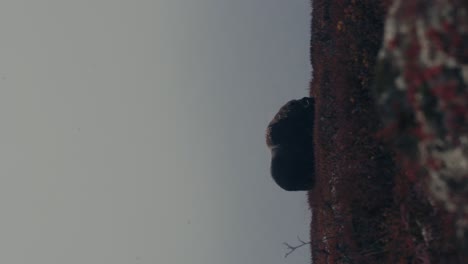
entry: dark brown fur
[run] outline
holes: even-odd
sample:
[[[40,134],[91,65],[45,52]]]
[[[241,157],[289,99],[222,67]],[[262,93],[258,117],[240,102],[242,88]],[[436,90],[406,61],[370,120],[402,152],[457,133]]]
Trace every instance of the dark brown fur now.
[[[283,189],[289,191],[301,191],[310,190],[314,184],[314,162],[313,139],[314,109],[314,98],[305,97],[299,100],[291,100],[282,107],[280,109],[268,126],[266,134],[266,142],[272,153],[272,157],[270,171],[273,178],[278,185]]]

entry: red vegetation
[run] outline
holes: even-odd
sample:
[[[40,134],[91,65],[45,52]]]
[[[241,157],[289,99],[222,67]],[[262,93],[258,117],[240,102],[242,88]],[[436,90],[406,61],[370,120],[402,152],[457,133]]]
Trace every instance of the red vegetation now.
[[[312,211],[311,236],[312,263],[467,263],[468,257],[463,255],[463,228],[458,223],[466,216],[459,210],[448,210],[446,205],[467,206],[466,188],[447,191],[448,201],[438,201],[428,187],[432,183],[427,175],[450,171],[450,164],[435,152],[421,147],[431,146],[435,140],[449,137],[452,150],[460,146],[460,138],[467,133],[468,114],[466,87],[461,70],[454,72],[440,64],[428,65],[420,61],[427,51],[427,42],[414,40],[420,33],[415,31],[390,37],[387,30],[383,41],[386,12],[393,7],[392,23],[407,23],[406,28],[415,29],[417,14],[426,14],[420,10],[429,10],[433,1],[405,1],[400,8],[395,7],[395,1],[356,0],[340,1],[314,0],[312,18],[311,60],[313,68],[311,95],[316,98],[315,138],[316,154],[316,186],[309,193],[309,200]],[[429,57],[439,51],[454,57],[458,66],[468,62],[468,38],[460,32],[461,25],[468,26],[467,19],[460,17],[456,24],[442,19],[442,27],[426,29],[424,36],[431,43]],[[456,1],[446,1],[453,5],[461,8],[462,4]],[[384,58],[376,60],[382,45]]]

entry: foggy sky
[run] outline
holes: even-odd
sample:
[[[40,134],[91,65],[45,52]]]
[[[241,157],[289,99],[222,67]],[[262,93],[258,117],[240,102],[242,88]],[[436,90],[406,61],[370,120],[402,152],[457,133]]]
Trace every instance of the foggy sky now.
[[[297,235],[308,241],[310,217],[305,192],[289,193],[282,191],[270,178],[268,169],[270,156],[264,137],[265,128],[278,109],[288,100],[307,96],[311,70],[309,64],[310,4],[308,0],[155,0],[3,0],[0,4],[0,146],[0,224],[0,263],[74,264],[91,263],[119,264],[138,263],[179,264],[183,263],[206,264],[309,263],[310,252],[307,247],[285,259],[283,242],[295,243]]]

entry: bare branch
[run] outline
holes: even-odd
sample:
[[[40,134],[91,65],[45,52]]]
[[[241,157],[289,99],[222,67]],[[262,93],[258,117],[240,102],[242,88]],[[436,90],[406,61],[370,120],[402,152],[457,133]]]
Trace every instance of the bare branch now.
[[[285,255],[284,257],[286,258],[292,253],[296,250],[306,245],[311,244],[311,241],[307,242],[303,241],[299,236],[297,237],[300,243],[299,245],[295,246],[293,246],[285,242],[283,244],[287,247],[288,251]]]

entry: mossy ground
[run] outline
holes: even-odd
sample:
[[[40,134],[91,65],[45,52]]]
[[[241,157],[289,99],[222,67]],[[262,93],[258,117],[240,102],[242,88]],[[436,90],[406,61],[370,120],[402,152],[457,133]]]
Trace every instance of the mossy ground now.
[[[431,184],[426,176],[421,175],[421,171],[427,164],[418,159],[419,144],[427,138],[417,129],[408,129],[400,123],[395,126],[385,113],[390,113],[392,118],[409,123],[416,114],[414,109],[402,107],[411,94],[405,93],[393,93],[392,105],[381,104],[382,87],[395,88],[395,81],[401,73],[393,69],[392,60],[377,60],[378,54],[384,42],[384,25],[388,11],[394,5],[394,1],[352,0],[344,1],[313,0],[312,5],[312,18],[311,60],[313,68],[313,76],[310,88],[311,96],[316,98],[316,121],[314,143],[316,147],[316,186],[309,193],[309,200],[312,211],[311,238],[312,263],[462,263],[467,260],[463,253],[465,249],[456,234],[461,214],[448,211],[442,203],[436,203],[427,187]],[[453,108],[454,114],[443,124],[465,121],[467,111],[463,112],[467,103],[461,102]],[[460,35],[459,47],[453,51],[441,40],[441,48],[452,52],[463,61],[468,45],[464,37]],[[431,124],[440,124],[440,115],[431,110],[434,105],[428,96],[426,112],[437,117]],[[441,88],[435,99],[443,99],[452,95],[449,90]],[[466,132],[463,126],[451,126],[454,132],[458,136]],[[405,9],[403,16],[414,16],[414,10],[422,9]],[[467,85],[455,90],[463,95]],[[462,192],[459,203],[464,204],[466,198]],[[408,75],[410,81],[420,75]],[[410,56],[415,52],[409,43]],[[463,5],[455,1],[448,1],[455,5]],[[406,70],[412,73],[409,63]],[[450,78],[437,83],[449,82]],[[395,47],[403,43],[392,43]],[[436,35],[443,40],[443,34]],[[444,30],[454,30],[449,26]]]

